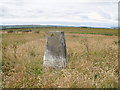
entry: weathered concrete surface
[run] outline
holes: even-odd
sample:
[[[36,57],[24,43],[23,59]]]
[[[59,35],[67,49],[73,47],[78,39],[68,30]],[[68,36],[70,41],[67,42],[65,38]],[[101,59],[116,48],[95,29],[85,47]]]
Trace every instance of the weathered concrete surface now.
[[[66,66],[67,62],[66,46],[64,35],[64,32],[58,31],[51,31],[49,32],[48,32],[47,36],[46,47],[45,51],[44,58],[43,66],[49,68],[53,68],[57,69],[64,68]]]

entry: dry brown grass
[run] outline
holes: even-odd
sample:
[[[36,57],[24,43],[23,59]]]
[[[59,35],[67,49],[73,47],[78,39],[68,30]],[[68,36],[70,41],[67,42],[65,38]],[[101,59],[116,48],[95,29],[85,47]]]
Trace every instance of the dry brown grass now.
[[[2,48],[3,58],[2,62],[3,78],[3,87],[8,88],[17,88],[15,87],[24,88],[75,88],[117,88],[118,84],[118,56],[117,58],[118,52],[118,46],[113,42],[118,40],[117,36],[92,35],[86,34],[73,34],[67,33],[65,34],[67,47],[68,57],[68,64],[66,68],[61,70],[51,70],[46,72],[42,67],[43,58],[45,45],[45,37],[46,33],[41,31],[38,35],[38,33],[19,33],[3,34],[3,42]]]

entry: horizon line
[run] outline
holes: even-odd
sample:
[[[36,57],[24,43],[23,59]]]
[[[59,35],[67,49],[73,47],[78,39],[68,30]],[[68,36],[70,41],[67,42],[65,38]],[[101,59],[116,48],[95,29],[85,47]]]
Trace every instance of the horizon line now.
[[[96,26],[82,25],[69,25],[55,24],[0,24],[0,26],[27,26],[25,25],[33,26],[31,25],[36,26],[34,25],[38,26],[42,25],[40,26],[54,26],[52,27],[56,26],[67,27],[84,27],[88,28],[86,27],[93,28],[118,28],[120,26]]]

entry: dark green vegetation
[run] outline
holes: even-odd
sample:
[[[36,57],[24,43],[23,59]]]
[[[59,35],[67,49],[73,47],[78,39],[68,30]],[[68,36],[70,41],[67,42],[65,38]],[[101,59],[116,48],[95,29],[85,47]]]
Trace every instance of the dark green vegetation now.
[[[6,25],[4,26],[0,26],[0,29],[6,30],[7,29],[16,29],[23,28],[21,29],[28,28],[34,28],[47,27],[53,27],[50,25]]]
[[[115,44],[120,44],[120,40],[116,41],[115,40]]]

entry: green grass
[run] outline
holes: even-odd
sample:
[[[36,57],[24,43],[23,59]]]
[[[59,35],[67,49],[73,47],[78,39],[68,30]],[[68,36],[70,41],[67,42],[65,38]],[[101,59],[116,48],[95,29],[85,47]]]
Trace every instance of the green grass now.
[[[70,32],[70,33],[83,34],[91,34],[102,35],[115,36],[119,35],[116,33],[111,34],[107,33],[102,34],[104,33],[87,33],[75,32]]]
[[[116,44],[120,44],[120,40],[116,41],[113,42]]]

